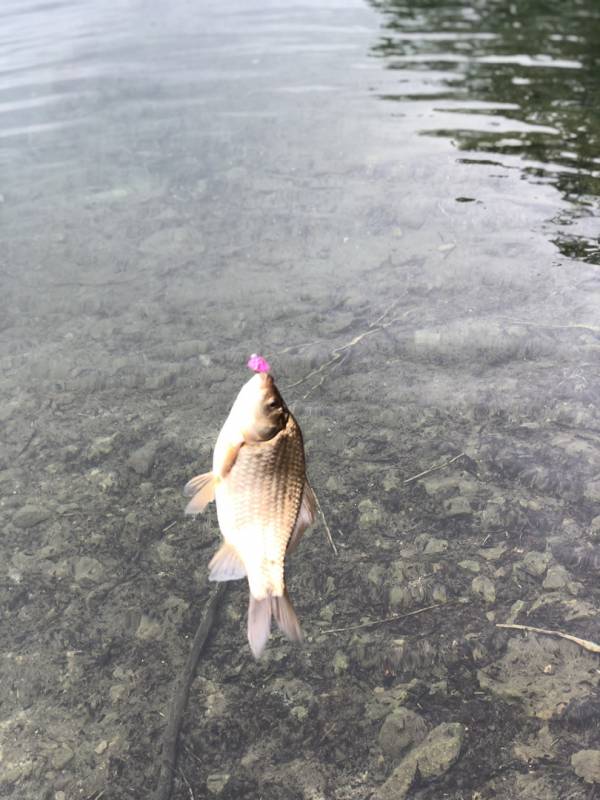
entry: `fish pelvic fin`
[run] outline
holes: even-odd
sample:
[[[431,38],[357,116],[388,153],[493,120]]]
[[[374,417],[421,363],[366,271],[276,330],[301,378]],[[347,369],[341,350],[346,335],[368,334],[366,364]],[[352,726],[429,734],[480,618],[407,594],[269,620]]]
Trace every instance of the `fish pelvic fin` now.
[[[194,514],[201,513],[206,507],[215,497],[215,487],[216,481],[212,472],[207,472],[192,478],[183,489],[184,495],[192,497],[185,510],[185,514],[189,515]]]
[[[287,548],[287,553],[291,553],[297,546],[307,528],[313,524],[316,518],[316,499],[312,488],[307,481],[305,481],[300,508],[298,514],[295,525],[289,540]]]
[[[279,629],[292,641],[302,641],[302,634],[299,622],[286,590],[282,597],[268,596],[259,600],[250,595],[248,618],[248,640],[253,654],[256,659],[260,658],[263,652],[270,635],[271,627],[271,617],[274,617]]]
[[[209,580],[219,582],[239,579],[245,577],[247,573],[246,568],[237,551],[234,546],[226,542],[221,547],[213,557],[209,564]]]

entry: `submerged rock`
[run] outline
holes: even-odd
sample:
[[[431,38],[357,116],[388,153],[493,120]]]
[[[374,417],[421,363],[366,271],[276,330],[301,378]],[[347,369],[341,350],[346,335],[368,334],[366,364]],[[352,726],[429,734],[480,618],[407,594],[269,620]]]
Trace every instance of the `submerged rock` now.
[[[452,767],[458,759],[464,739],[465,728],[461,723],[442,723],[432,730],[425,740],[411,755],[416,759],[421,777],[426,780],[432,778],[439,777]]]
[[[128,459],[128,466],[134,470],[138,474],[142,476],[148,476],[152,469],[156,456],[158,446],[154,443],[147,443],[142,447],[133,452]]]
[[[430,780],[441,776],[455,764],[459,757],[463,742],[465,730],[461,723],[442,723],[432,730],[423,742],[410,751],[381,787],[374,794],[371,800],[404,800],[407,796],[411,786],[418,772],[422,780]]]
[[[495,602],[496,598],[496,591],[493,582],[488,578],[484,576],[479,576],[472,579],[471,588],[474,593],[482,597],[486,602],[491,603]]]
[[[51,515],[51,511],[47,508],[31,504],[27,504],[21,508],[13,515],[12,522],[18,527],[26,529],[33,527],[48,519]]]
[[[533,577],[541,577],[546,571],[551,558],[551,554],[547,552],[541,552],[533,551],[526,554],[521,565],[527,574]]]
[[[600,750],[593,750],[582,750],[574,754],[571,759],[571,764],[577,776],[581,778],[588,783],[593,783],[600,784]]]
[[[420,743],[427,736],[427,726],[423,718],[410,709],[400,707],[391,712],[386,718],[379,732],[379,744],[384,754],[391,759],[397,760],[410,746]]]

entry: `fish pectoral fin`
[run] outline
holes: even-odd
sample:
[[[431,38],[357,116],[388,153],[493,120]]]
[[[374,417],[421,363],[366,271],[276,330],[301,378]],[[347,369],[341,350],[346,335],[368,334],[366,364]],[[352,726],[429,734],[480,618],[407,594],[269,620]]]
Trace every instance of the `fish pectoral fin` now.
[[[271,623],[271,602],[272,598],[268,596],[262,599],[258,600],[250,594],[248,614],[248,619],[247,634],[250,647],[255,658],[258,659],[263,652],[270,635]]]
[[[271,597],[271,607],[272,613],[280,630],[285,634],[287,638],[293,641],[302,641],[302,634],[299,622],[286,589],[282,597]]]
[[[297,546],[304,533],[309,526],[313,524],[316,518],[316,499],[314,493],[307,480],[304,485],[302,499],[296,522],[288,543],[287,549],[287,553],[292,552]]]
[[[211,560],[209,564],[209,580],[219,582],[239,579],[246,576],[246,568],[235,548],[230,544],[224,543]]]
[[[184,488],[184,495],[192,497],[185,510],[185,514],[194,514],[201,513],[206,507],[215,497],[215,491],[216,479],[212,472],[208,472],[197,476],[190,480]]]
[[[183,495],[190,497],[194,496],[199,491],[208,483],[213,480],[213,472],[207,472],[196,476],[187,482],[183,490]]]

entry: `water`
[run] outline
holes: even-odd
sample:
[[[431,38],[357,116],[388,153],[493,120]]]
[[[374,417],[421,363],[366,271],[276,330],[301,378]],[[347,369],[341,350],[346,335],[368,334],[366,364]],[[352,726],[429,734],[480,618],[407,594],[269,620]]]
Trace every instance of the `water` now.
[[[265,660],[254,664],[244,639],[246,587],[231,586],[190,692],[172,797],[358,799],[372,795],[423,798],[590,798],[593,756],[576,754],[600,747],[597,657],[569,641],[496,629],[505,621],[553,629],[598,642],[600,508],[598,151],[599,11],[594,0],[547,2],[300,3],[134,2],[38,3],[9,1],[2,5],[0,80],[2,451],[2,707],[0,780],[4,797],[144,798],[152,794],[171,690],[208,597],[206,566],[217,545],[216,518],[183,519],[182,484],[209,463],[212,445],[253,351],[265,353],[304,430],[311,479],[340,554],[332,554],[321,525],[306,537],[288,566],[289,587],[307,637],[301,649],[273,636]],[[423,761],[441,732],[449,739],[442,762],[428,773]],[[407,724],[423,750],[401,750],[405,708],[423,718]],[[336,632],[421,610],[412,617]]]

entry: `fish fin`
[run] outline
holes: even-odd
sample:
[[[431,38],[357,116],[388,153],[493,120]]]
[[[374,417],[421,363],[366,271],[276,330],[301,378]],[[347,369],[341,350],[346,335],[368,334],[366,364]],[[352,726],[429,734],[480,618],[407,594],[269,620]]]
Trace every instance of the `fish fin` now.
[[[209,580],[219,582],[239,579],[246,576],[246,568],[234,546],[228,543],[224,543],[210,561],[209,566]]]
[[[302,641],[302,634],[299,622],[286,589],[285,588],[283,597],[271,597],[271,610],[273,615],[280,630],[292,641]]]
[[[189,481],[184,488],[184,493],[188,496],[193,495],[192,499],[185,508],[185,515],[197,514],[203,512],[207,505],[215,499],[215,490],[216,480],[212,472],[208,472],[198,476]]]
[[[184,496],[192,497],[205,486],[205,485],[213,480],[213,472],[207,472],[196,476],[187,482],[183,490]]]
[[[316,518],[316,499],[314,493],[307,480],[304,485],[302,499],[296,522],[288,543],[287,550],[288,553],[292,552],[297,546],[304,533],[309,526],[313,524]]]
[[[268,597],[258,600],[250,595],[248,615],[248,627],[247,632],[249,644],[253,654],[256,659],[260,657],[270,636],[272,607],[271,604],[272,597]]]

